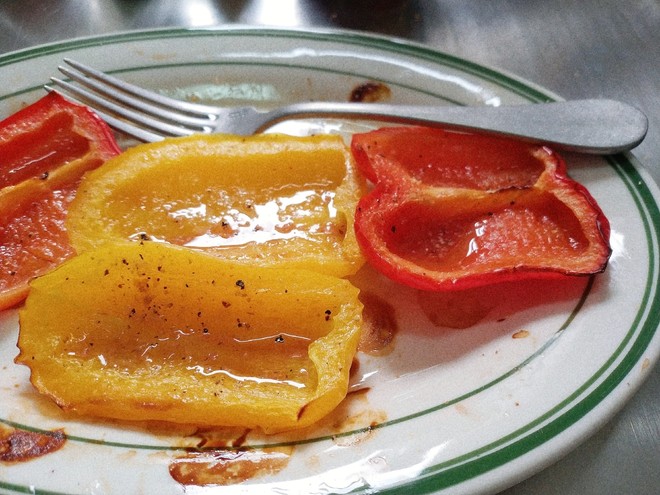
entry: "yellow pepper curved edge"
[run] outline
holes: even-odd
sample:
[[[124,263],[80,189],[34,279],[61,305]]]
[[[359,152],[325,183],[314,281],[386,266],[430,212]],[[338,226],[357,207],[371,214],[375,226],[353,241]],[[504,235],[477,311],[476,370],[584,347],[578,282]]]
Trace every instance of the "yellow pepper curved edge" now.
[[[319,239],[307,243],[297,238],[274,244],[261,244],[247,250],[239,250],[206,248],[202,250],[221,257],[248,264],[257,263],[294,268],[311,269],[341,277],[355,274],[365,262],[353,229],[355,208],[366,187],[365,181],[356,170],[351,153],[341,137],[332,135],[322,135],[299,137],[276,134],[266,134],[247,137],[215,134],[166,139],[162,142],[139,145],[126,151],[85,177],[70,208],[67,224],[72,244],[78,252],[94,248],[103,243],[126,239],[125,226],[116,227],[119,221],[113,217],[113,202],[120,201],[124,204],[135,204],[135,198],[122,198],[124,194],[140,194],[139,188],[149,189],[151,181],[159,175],[169,177],[176,175],[183,181],[193,180],[198,182],[196,190],[203,190],[210,180],[215,181],[212,187],[219,187],[225,181],[229,188],[244,175],[250,174],[250,187],[265,187],[276,177],[280,179],[294,174],[286,160],[287,152],[309,155],[309,172],[311,184],[328,179],[330,173],[323,163],[317,163],[325,153],[341,159],[343,168],[341,182],[334,191],[334,207],[338,215],[333,228],[343,219],[343,239],[341,244],[332,248],[319,248]],[[195,177],[195,173],[204,167],[213,171],[221,170],[224,177]],[[240,161],[247,157],[253,161],[247,172],[240,170]],[[153,205],[140,205],[138,200],[134,210],[145,209],[149,212]],[[182,198],[167,198],[174,203]],[[163,185],[154,184],[156,190]],[[129,234],[136,238],[136,231]]]
[[[39,391],[52,398],[62,409],[92,416],[130,420],[155,420],[198,425],[260,428],[269,433],[309,426],[333,410],[347,394],[350,368],[360,337],[362,304],[358,301],[358,289],[348,281],[316,272],[242,266],[184,248],[154,242],[134,243],[108,244],[74,257],[52,272],[33,281],[31,291],[20,314],[19,353],[16,362],[30,367],[32,383]],[[327,325],[330,330],[313,341],[307,351],[318,378],[312,390],[269,388],[268,383],[246,386],[230,381],[219,385],[213,375],[192,374],[175,360],[148,365],[138,362],[134,372],[111,368],[111,348],[97,345],[89,356],[78,356],[76,340],[93,342],[112,321],[120,329],[127,326],[141,300],[159,301],[160,308],[172,305],[168,315],[186,314],[182,321],[194,321],[193,311],[205,311],[214,304],[215,311],[221,311],[220,304],[244,308],[245,319],[303,322],[296,314],[314,315],[315,322],[309,324],[310,335]],[[208,301],[195,304],[180,299],[186,277],[194,277],[200,293],[208,294]],[[145,281],[157,279],[160,288],[179,286],[168,295],[158,295],[155,288],[144,292]],[[121,345],[128,333],[103,337],[120,339],[114,345]],[[150,327],[135,327],[146,334]],[[219,332],[209,324],[212,332]]]

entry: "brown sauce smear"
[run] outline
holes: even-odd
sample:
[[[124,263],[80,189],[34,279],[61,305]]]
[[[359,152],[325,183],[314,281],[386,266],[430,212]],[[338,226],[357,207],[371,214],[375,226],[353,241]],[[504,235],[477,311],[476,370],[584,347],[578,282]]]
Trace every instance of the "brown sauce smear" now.
[[[354,431],[350,434],[341,434],[333,435],[333,443],[336,445],[346,447],[356,446],[369,440],[373,435],[378,425],[387,421],[387,416],[385,412],[380,410],[367,410],[344,419],[341,424],[336,425],[338,431]]]
[[[42,433],[34,432],[11,428],[6,428],[0,427],[0,462],[25,462],[45,455],[58,450],[63,446],[66,441],[66,436],[63,430],[59,429],[51,432]]]
[[[351,92],[349,99],[350,102],[364,102],[368,103],[373,102],[377,102],[389,100],[391,96],[391,91],[388,86],[380,82],[370,81],[356,86]]]
[[[513,339],[520,339],[527,338],[530,334],[530,332],[526,330],[522,329],[514,333],[512,336]]]
[[[286,467],[293,452],[293,447],[288,446],[280,447],[254,449],[245,446],[250,429],[222,428],[212,429],[200,428],[192,435],[200,438],[196,448],[192,449],[184,455],[175,458],[170,462],[169,473],[174,480],[185,486],[223,486],[241,483],[254,478],[275,474]]]
[[[209,449],[213,448],[222,449],[239,449],[246,445],[248,435],[251,433],[252,429],[243,429],[231,427],[225,428],[221,427],[215,428],[199,428],[192,436],[200,438],[196,445],[197,449]]]
[[[292,447],[275,447],[260,449],[238,449],[234,450],[224,449],[191,452],[172,461],[169,467],[170,474],[174,480],[185,486],[231,485],[241,483],[254,478],[275,474],[283,469],[288,465],[293,449]]]
[[[398,330],[398,324],[396,318],[394,307],[389,303],[379,296],[369,292],[362,291],[359,297],[364,306],[363,313],[362,335],[358,346],[358,350],[367,354],[379,356],[386,355],[393,350],[393,343]]]

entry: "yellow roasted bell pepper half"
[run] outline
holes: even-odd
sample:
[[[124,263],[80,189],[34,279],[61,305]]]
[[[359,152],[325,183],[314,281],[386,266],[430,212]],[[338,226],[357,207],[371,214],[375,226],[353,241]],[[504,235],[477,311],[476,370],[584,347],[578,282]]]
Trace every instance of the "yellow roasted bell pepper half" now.
[[[359,341],[362,307],[358,299],[358,290],[347,280],[313,271],[247,266],[185,248],[157,242],[121,242],[90,250],[68,261],[50,273],[33,281],[29,296],[20,312],[19,356],[15,360],[31,368],[31,383],[64,409],[93,416],[131,420],[155,420],[200,425],[240,426],[274,432],[310,425],[334,409],[347,393],[350,367]]]
[[[246,137],[223,135],[200,135],[135,146],[85,177],[70,208],[67,225],[73,246],[80,252],[119,239],[166,241],[242,263],[283,266],[316,270],[338,276],[354,274],[364,262],[353,231],[354,212],[364,185],[355,170],[350,152],[340,137],[327,135],[296,137],[274,134]]]

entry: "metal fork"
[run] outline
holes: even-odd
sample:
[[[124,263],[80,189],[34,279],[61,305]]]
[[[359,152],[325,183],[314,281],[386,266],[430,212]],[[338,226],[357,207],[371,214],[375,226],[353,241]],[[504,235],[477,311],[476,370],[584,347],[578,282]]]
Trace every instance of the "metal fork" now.
[[[136,86],[70,59],[64,59],[68,67],[60,66],[59,70],[70,80],[51,78],[56,87],[47,85],[46,89],[59,92],[71,99],[92,107],[112,127],[141,141],[152,142],[168,137],[191,135],[195,133],[224,133],[248,135],[263,131],[279,122],[293,118],[328,117],[423,125],[470,131],[478,131],[510,136],[550,145],[558,149],[599,154],[607,154],[628,150],[638,145],[646,135],[648,124],[646,116],[636,108],[618,101],[598,99],[493,107],[427,106],[395,105],[375,103],[315,102],[295,103],[267,111],[248,106],[234,107],[218,107],[181,101]]]

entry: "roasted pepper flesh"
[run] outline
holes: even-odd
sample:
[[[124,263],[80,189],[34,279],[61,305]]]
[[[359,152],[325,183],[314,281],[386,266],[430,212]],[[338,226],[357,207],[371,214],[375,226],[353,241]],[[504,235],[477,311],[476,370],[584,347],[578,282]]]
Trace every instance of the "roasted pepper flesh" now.
[[[591,196],[583,187],[569,178],[561,158],[546,148],[501,138],[446,132],[440,129],[414,128],[390,128],[354,136],[352,146],[359,167],[375,184],[373,191],[360,200],[355,227],[359,241],[368,260],[385,274],[402,283],[424,290],[443,290],[472,287],[525,277],[593,274],[604,270],[609,257],[609,223]]]
[[[214,135],[175,139],[136,147],[124,153],[86,177],[71,208],[69,222],[73,244],[79,252],[118,239],[152,239],[185,246],[239,262],[317,269],[326,273],[342,276],[353,273],[364,263],[352,229],[354,210],[362,190],[348,149],[338,136],[319,136],[300,138],[281,135],[261,135],[248,138]]]
[[[125,244],[109,244],[73,258],[54,271],[34,281],[20,317],[19,354],[16,361],[31,367],[31,383],[64,409],[95,416],[135,420],[160,420],[187,424],[259,427],[270,432],[307,426],[334,409],[347,393],[350,366],[359,340],[362,307],[358,300],[358,290],[346,280],[310,271],[246,266],[173,245],[149,242]]]
[[[108,126],[86,108],[69,102],[55,93],[51,93],[38,101],[0,122],[0,263],[2,267],[0,274],[0,310],[21,302],[27,294],[29,279],[48,271],[73,254],[64,222],[69,205],[74,196],[80,177],[87,171],[97,167],[120,151]]]
[[[45,116],[44,120],[38,125],[26,132],[15,132],[11,139],[0,143],[0,155],[2,159],[0,171],[0,188],[15,185],[25,180],[47,174],[65,163],[70,162],[88,154],[92,146],[85,136],[72,132],[75,123],[73,114],[62,112],[55,112]]]
[[[355,135],[352,142],[352,152],[362,173],[374,183],[383,183],[391,180],[398,184],[403,180],[408,180],[420,186],[495,191],[514,187],[519,188],[533,186],[544,171],[544,164],[530,152],[530,145],[521,141],[507,140],[498,137],[451,132],[419,127],[403,128],[393,127]]]

